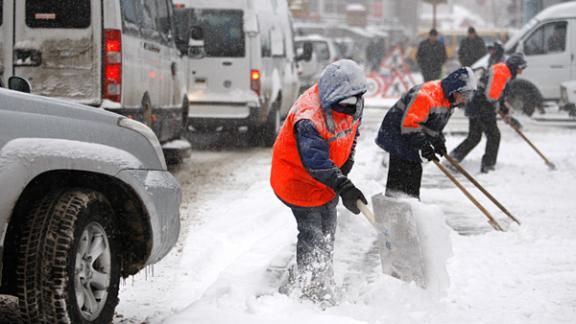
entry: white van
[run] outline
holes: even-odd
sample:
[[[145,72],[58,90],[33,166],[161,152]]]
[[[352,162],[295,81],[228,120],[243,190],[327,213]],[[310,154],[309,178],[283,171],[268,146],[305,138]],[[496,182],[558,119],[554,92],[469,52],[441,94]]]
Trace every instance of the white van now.
[[[99,1],[81,0],[1,0],[2,11],[0,25],[0,71],[3,81],[13,75],[24,77],[32,83],[32,93],[59,98],[106,109],[140,120],[152,128],[162,143],[179,137],[187,116],[187,102],[185,76],[187,60],[182,59],[181,53],[175,46],[172,17],[173,7],[171,0],[103,0]]]
[[[524,53],[528,66],[521,76],[511,83],[511,102],[516,107],[531,115],[536,108],[540,108],[544,100],[558,101],[560,97],[560,84],[570,80],[576,79],[576,2],[569,2],[548,7],[537,15],[524,26],[521,31],[512,37],[505,45],[505,50],[508,55],[518,51]],[[487,66],[487,56],[474,64],[473,68]]]
[[[272,145],[281,125],[281,118],[287,115],[292,104],[297,99],[299,85],[293,41],[293,34],[290,14],[286,0],[195,0],[176,11],[178,24],[190,28],[199,26],[203,32],[205,56],[195,62],[188,71],[189,123],[191,130],[209,132],[221,128],[236,129],[241,126],[248,126],[248,130],[255,139],[266,145]]]

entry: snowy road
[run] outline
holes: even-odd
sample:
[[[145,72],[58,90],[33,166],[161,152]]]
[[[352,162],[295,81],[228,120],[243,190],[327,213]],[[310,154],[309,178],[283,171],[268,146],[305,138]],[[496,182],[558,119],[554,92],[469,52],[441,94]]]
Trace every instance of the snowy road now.
[[[383,323],[576,323],[576,176],[576,152],[575,129],[523,120],[529,137],[557,164],[558,170],[551,173],[539,158],[513,131],[502,125],[503,138],[497,172],[488,175],[478,174],[483,141],[462,165],[468,170],[524,224],[520,227],[510,224],[506,217],[485,199],[480,199],[508,230],[505,234],[492,231],[479,211],[432,165],[425,165],[422,195],[422,203],[435,206],[455,231],[451,235],[453,254],[447,265],[452,285],[443,297],[382,275],[374,243],[375,233],[363,218],[349,213],[340,206],[335,259],[336,280],[346,288],[341,305],[323,311],[314,305],[278,294],[271,274],[266,272],[267,266],[293,251],[296,234],[295,223],[291,214],[274,196],[268,184],[271,153],[269,149],[229,149],[221,151],[195,151],[192,158],[174,172],[184,186],[185,203],[182,208],[182,232],[177,247],[161,262],[148,271],[129,279],[122,288],[115,323]],[[381,160],[386,156],[372,143],[384,110],[371,109],[366,112],[352,180],[369,196],[383,191],[387,171]],[[449,123],[447,141],[450,150],[462,139],[468,122],[457,114]],[[463,178],[459,177],[476,196],[481,197]]]

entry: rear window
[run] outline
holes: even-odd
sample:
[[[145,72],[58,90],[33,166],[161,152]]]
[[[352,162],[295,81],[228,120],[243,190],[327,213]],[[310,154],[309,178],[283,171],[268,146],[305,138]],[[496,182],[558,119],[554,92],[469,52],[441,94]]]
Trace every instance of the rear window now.
[[[203,28],[205,52],[208,57],[245,57],[245,36],[243,28],[243,11],[239,10],[196,10],[194,16],[195,23],[200,25]]]
[[[90,26],[91,9],[90,0],[69,0],[65,1],[59,0],[26,0],[26,24],[32,28],[86,28]]]

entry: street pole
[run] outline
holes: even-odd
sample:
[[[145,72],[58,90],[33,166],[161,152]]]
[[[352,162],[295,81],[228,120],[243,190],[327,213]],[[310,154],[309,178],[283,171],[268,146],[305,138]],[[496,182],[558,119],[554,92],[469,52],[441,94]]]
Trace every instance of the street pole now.
[[[435,1],[433,4],[433,29],[436,29],[436,17],[437,11],[436,13],[437,5]]]

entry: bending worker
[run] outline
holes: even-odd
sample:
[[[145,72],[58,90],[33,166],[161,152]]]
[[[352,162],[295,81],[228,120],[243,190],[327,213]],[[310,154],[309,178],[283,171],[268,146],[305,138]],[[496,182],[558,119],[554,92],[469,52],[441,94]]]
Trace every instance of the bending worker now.
[[[406,195],[419,199],[422,174],[421,156],[430,161],[434,160],[439,161],[437,155],[443,156],[446,152],[445,141],[442,131],[453,113],[454,107],[463,105],[471,99],[476,88],[476,79],[470,67],[462,67],[451,73],[445,79],[426,82],[411,89],[388,111],[383,120],[376,141],[380,147],[389,153],[389,168],[385,195],[389,197],[398,197]]]
[[[334,297],[333,260],[333,250],[337,220],[336,215],[336,207],[340,196],[345,207],[355,214],[360,214],[356,204],[358,200],[367,203],[366,198],[347,176],[352,167],[356,140],[363,110],[363,94],[368,90],[363,70],[352,60],[341,60],[326,66],[317,84],[306,91],[294,104],[277,138],[273,148],[271,179],[272,188],[281,201],[290,207],[296,219],[299,233],[297,244],[297,282],[300,286],[304,297],[316,302],[333,301]]]
[[[491,66],[486,76],[482,78],[479,88],[472,101],[466,108],[466,114],[469,118],[469,130],[467,138],[453,150],[449,155],[459,162],[463,160],[468,154],[480,142],[483,132],[487,140],[484,154],[481,163],[481,172],[486,173],[495,169],[500,141],[500,132],[497,125],[496,117],[499,104],[501,112],[513,123],[519,123],[514,119],[507,116],[509,112],[504,103],[507,91],[505,91],[507,84],[519,74],[528,66],[522,54],[516,53],[507,58],[505,63],[497,63]]]

